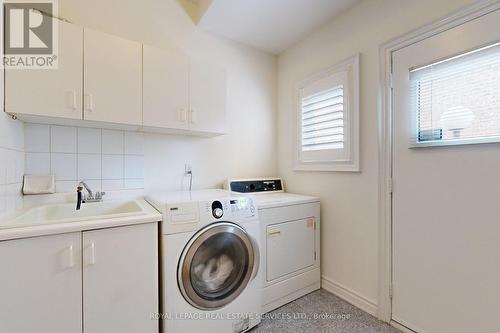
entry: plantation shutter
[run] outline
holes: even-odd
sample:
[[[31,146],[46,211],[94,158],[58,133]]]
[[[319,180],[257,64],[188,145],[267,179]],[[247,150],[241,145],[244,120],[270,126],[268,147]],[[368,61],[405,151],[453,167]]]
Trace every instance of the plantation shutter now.
[[[330,89],[324,90],[314,94],[302,97],[302,151],[311,151],[340,149],[344,148],[344,85],[338,85]]]

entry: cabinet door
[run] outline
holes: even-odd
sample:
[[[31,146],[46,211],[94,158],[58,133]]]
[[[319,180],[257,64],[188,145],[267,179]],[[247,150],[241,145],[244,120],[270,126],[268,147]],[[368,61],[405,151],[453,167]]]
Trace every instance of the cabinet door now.
[[[158,333],[158,320],[151,320],[150,315],[159,312],[158,279],[158,248],[157,223],[106,229],[84,232],[83,237],[84,264],[83,273],[83,308],[85,333],[107,333],[111,332],[130,333]]]
[[[136,125],[142,125],[142,44],[85,28],[84,35],[84,120],[98,121],[121,124]]]
[[[267,281],[272,281],[279,278],[299,271],[315,264],[315,253],[316,249],[315,230],[315,221],[312,217],[307,219],[299,220],[271,225],[267,227],[267,256],[266,261]]]
[[[83,28],[72,24],[54,19],[59,26],[58,57],[58,69],[21,70],[9,69],[5,70],[5,110],[11,113],[77,119],[82,119],[82,91],[83,73],[82,69],[83,59]]]
[[[189,62],[188,57],[177,51],[171,50],[167,51],[158,49],[144,44],[143,49],[143,122],[144,126],[177,129],[188,129],[187,114],[189,102]]]
[[[192,60],[190,64],[190,129],[197,131],[218,134],[223,134],[225,130],[226,89],[226,77],[225,70],[210,63],[197,60]]]
[[[55,333],[82,332],[81,309],[81,233],[76,233],[47,236],[0,242],[0,332],[31,333]]]

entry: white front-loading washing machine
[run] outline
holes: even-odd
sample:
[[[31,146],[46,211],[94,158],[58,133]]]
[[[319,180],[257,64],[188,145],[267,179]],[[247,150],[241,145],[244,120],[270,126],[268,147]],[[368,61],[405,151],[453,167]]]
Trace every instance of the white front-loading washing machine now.
[[[241,196],[222,190],[205,190],[203,191],[160,193],[148,195],[146,199],[162,213],[161,236],[161,304],[162,332],[168,333],[201,332],[231,333],[244,332],[260,323],[261,309],[261,286],[259,249],[260,245],[260,229],[257,211],[253,197]]]

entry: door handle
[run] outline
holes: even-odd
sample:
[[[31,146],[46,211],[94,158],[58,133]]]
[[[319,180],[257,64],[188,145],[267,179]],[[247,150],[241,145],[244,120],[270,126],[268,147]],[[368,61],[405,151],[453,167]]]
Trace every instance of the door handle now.
[[[192,108],[191,107],[189,114],[189,122],[193,124],[196,123],[196,109]]]
[[[68,261],[67,268],[73,268],[74,266],[74,252],[73,245],[70,245],[68,248]]]
[[[90,111],[88,112],[93,112],[94,110],[93,94],[85,94],[86,98],[86,110]]]
[[[77,110],[78,106],[77,99],[77,94],[76,90],[73,90],[69,92],[70,98],[70,103],[71,107],[73,110]]]
[[[186,117],[187,119],[186,113],[186,109],[182,108],[178,110],[178,120],[183,123],[184,123],[187,121]]]
[[[93,241],[88,247],[88,248],[90,251],[90,256],[88,261],[88,265],[91,266],[95,265],[96,263],[95,247],[95,243]]]
[[[281,231],[279,230],[270,230],[269,232],[268,230],[268,235],[271,236],[276,235],[280,235],[281,233]]]

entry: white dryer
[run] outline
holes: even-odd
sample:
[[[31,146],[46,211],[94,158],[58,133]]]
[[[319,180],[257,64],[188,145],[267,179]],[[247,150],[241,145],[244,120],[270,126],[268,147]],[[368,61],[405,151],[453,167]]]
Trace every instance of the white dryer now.
[[[261,279],[259,268],[260,227],[254,198],[235,194],[221,190],[206,190],[202,191],[162,193],[152,194],[145,198],[162,213],[161,236],[161,308],[162,332],[169,333],[200,332],[237,333],[249,330],[260,322],[261,306]]]
[[[286,193],[281,179],[271,178],[272,179],[240,180],[229,180],[226,187],[234,192],[252,194],[256,199],[261,225],[261,253],[263,288],[262,292],[263,312],[268,312],[309,293],[320,288],[320,199],[315,197]]]

